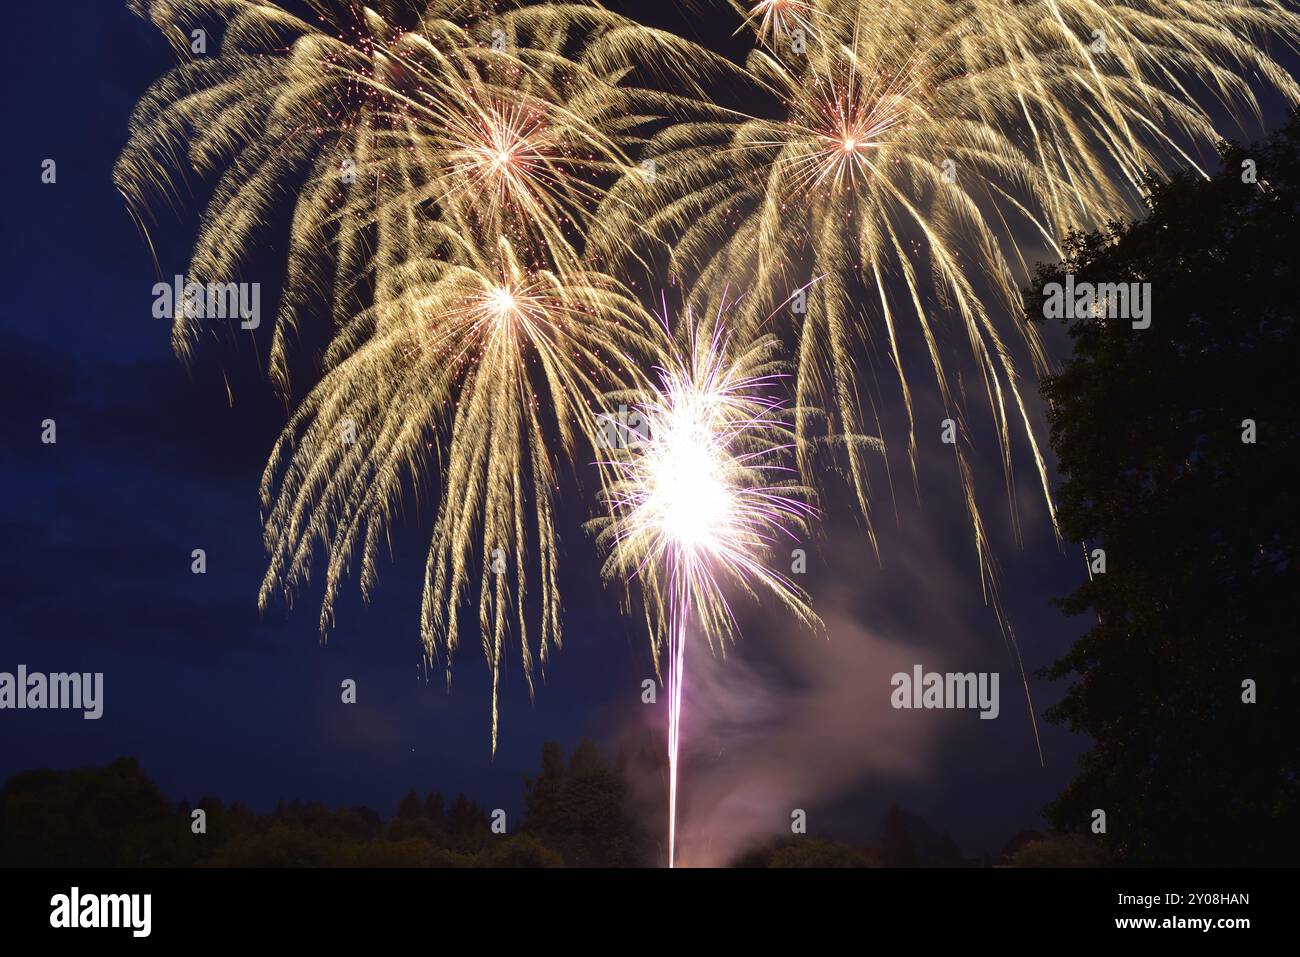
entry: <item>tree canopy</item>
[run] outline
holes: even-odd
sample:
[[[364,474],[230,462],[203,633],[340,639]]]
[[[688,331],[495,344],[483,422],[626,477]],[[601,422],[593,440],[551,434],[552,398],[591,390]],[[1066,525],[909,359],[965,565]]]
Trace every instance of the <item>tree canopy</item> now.
[[[1147,329],[1113,313],[1071,319],[1072,356],[1043,386],[1060,473],[1059,520],[1066,541],[1084,544],[1095,573],[1059,605],[1065,612],[1093,618],[1087,631],[1046,674],[1071,681],[1064,698],[1047,717],[1092,737],[1078,775],[1047,812],[1057,830],[1090,833],[1095,809],[1106,812],[1106,834],[1097,838],[1128,861],[1179,864],[1293,862],[1297,848],[1300,690],[1297,473],[1300,468],[1296,379],[1300,366],[1296,322],[1300,292],[1300,111],[1284,128],[1251,149],[1227,143],[1218,170],[1208,177],[1188,173],[1149,187],[1149,213],[1140,220],[1069,238],[1063,262],[1041,266],[1025,301],[1030,321],[1042,321],[1049,283],[1149,283],[1151,310]]]

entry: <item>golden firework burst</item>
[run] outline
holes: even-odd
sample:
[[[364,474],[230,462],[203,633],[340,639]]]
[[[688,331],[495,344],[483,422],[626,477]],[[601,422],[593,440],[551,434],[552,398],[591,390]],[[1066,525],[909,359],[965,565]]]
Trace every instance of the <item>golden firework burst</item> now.
[[[263,478],[267,545],[272,557],[262,588],[262,605],[279,591],[290,595],[308,579],[317,543],[328,555],[320,625],[324,632],[331,626],[336,595],[358,552],[362,592],[370,597],[391,525],[406,499],[428,493],[428,476],[435,476],[438,502],[426,567],[421,632],[429,659],[445,663],[448,679],[461,632],[458,610],[475,596],[483,651],[493,673],[492,744],[495,749],[498,727],[497,691],[508,637],[512,631],[531,694],[535,668],[561,640],[557,534],[553,496],[561,467],[594,441],[599,395],[608,388],[631,387],[641,380],[634,357],[661,351],[655,325],[628,290],[607,275],[571,271],[565,275],[529,266],[504,237],[488,247],[460,240],[446,259],[408,263],[400,294],[357,316],[354,325],[366,333],[350,339],[319,384],[304,399],[278,441]],[[525,602],[531,582],[540,610],[532,626]]]
[[[1069,228],[1094,226],[1136,208],[1146,173],[1195,162],[1194,149],[1215,144],[1214,107],[1249,115],[1259,109],[1244,75],[1254,73],[1294,102],[1300,87],[1268,54],[1267,36],[1293,46],[1300,35],[1300,16],[1276,0],[1227,3],[1216,0],[1026,0],[912,0],[885,4],[860,0],[764,0],[740,4],[762,42],[746,61],[746,78],[771,106],[746,117],[703,102],[695,119],[671,125],[646,144],[659,172],[649,185],[630,176],[612,190],[593,226],[591,242],[622,272],[665,258],[698,314],[712,310],[726,287],[747,289],[736,327],[754,333],[792,296],[806,309],[781,309],[797,358],[796,430],[803,472],[814,481],[813,450],[825,439],[846,447],[840,462],[874,541],[857,363],[863,347],[879,345],[893,367],[906,417],[911,472],[916,483],[917,449],[908,341],[919,345],[946,413],[968,438],[957,375],[942,339],[951,328],[968,344],[972,368],[991,409],[1014,516],[1012,442],[1017,431],[1027,448],[1051,512],[1047,474],[1023,395],[1022,362],[1041,373],[1048,363],[1035,328],[1020,321],[1020,288],[1030,275],[1021,250],[1030,235],[1051,255]],[[957,466],[982,571],[994,575],[965,445],[958,444]],[[639,255],[621,252],[629,235],[641,237]]]

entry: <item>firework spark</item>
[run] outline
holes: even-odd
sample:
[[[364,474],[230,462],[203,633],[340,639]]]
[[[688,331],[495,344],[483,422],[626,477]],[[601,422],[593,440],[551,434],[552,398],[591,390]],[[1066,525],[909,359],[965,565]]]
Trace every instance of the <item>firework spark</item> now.
[[[725,594],[730,585],[752,595],[761,590],[775,595],[808,627],[819,624],[799,588],[768,564],[773,547],[781,540],[799,541],[814,513],[809,490],[794,482],[795,471],[784,462],[793,452],[793,435],[783,417],[783,403],[771,394],[782,377],[774,357],[778,343],[768,335],[735,355],[719,321],[711,330],[694,327],[688,316],[685,346],[634,405],[643,430],[617,446],[603,464],[615,473],[607,493],[609,517],[596,523],[599,543],[608,550],[605,577],[618,581],[638,580],[649,609],[656,663],[667,652],[669,792],[668,861],[674,867],[678,778],[686,649],[690,635],[699,632],[714,650],[735,637],[735,620]]]
[[[732,6],[744,16],[746,23],[766,42],[771,43],[791,38],[796,30],[804,31],[805,38],[811,27],[812,6],[809,0],[755,0],[747,5],[730,0]]]

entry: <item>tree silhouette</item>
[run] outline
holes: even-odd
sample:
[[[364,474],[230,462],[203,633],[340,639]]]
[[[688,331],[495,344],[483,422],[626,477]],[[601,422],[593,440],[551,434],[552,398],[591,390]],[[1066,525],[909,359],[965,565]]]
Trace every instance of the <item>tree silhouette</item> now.
[[[885,867],[961,867],[965,861],[950,835],[936,833],[923,818],[906,812],[895,805],[890,805],[881,824],[880,833],[880,860]]]
[[[410,793],[399,802],[397,814],[388,826],[375,811],[360,806],[331,809],[317,801],[280,801],[269,814],[260,815],[237,803],[229,805],[207,796],[194,805],[206,813],[206,831],[194,833],[189,803],[170,803],[133,758],[122,758],[104,767],[63,771],[41,770],[16,773],[0,789],[0,866],[150,867],[157,866],[250,867],[517,867],[563,866],[563,858],[535,837],[492,835],[486,811],[461,793],[444,815],[442,793],[431,794],[423,801]]]
[[[442,792],[432,792],[426,798],[424,804],[424,816],[432,825],[435,831],[446,830],[446,821],[445,800]]]
[[[397,816],[399,820],[408,821],[424,817],[424,804],[415,791],[409,791],[398,804]]]
[[[0,793],[0,862],[10,866],[74,866],[109,867],[173,866],[188,863],[183,836],[188,833],[188,814],[183,821],[170,802],[141,769],[135,758],[121,758],[102,768],[80,769],[66,772],[39,770],[14,774]]]
[[[1055,828],[1089,834],[1095,808],[1106,812],[1105,842],[1129,861],[1197,864],[1293,861],[1297,852],[1300,662],[1295,635],[1300,615],[1297,545],[1298,412],[1294,385],[1300,362],[1296,324],[1300,293],[1300,117],[1298,112],[1284,129],[1252,149],[1225,145],[1219,172],[1207,179],[1188,174],[1151,188],[1148,216],[1070,240],[1063,263],[1041,267],[1026,303],[1030,318],[1041,317],[1048,282],[1150,282],[1151,326],[1136,330],[1128,319],[1086,316],[1069,324],[1074,355],[1043,387],[1061,474],[1059,520],[1066,540],[1104,551],[1105,568],[1058,604],[1065,612],[1096,618],[1087,632],[1046,674],[1073,682],[1049,718],[1093,738],[1075,779],[1047,811]],[[1256,682],[1257,703],[1246,703],[1246,681]]]
[[[620,767],[613,767],[603,759],[590,741],[582,741],[565,764],[559,744],[548,743],[544,746],[539,774],[525,781],[526,831],[541,838],[547,845],[556,849],[570,866],[632,866],[640,863],[645,837],[628,809],[629,787]]]

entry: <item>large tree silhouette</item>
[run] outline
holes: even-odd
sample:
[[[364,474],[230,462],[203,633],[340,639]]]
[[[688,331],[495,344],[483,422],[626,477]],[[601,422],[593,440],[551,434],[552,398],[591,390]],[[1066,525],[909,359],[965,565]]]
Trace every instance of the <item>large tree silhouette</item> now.
[[[1063,701],[1047,714],[1094,739],[1075,779],[1047,811],[1056,829],[1090,833],[1095,808],[1106,812],[1106,835],[1095,838],[1134,862],[1196,863],[1294,861],[1297,852],[1300,688],[1297,478],[1300,468],[1296,382],[1300,367],[1296,322],[1300,292],[1300,119],[1298,112],[1284,129],[1254,148],[1224,146],[1219,171],[1207,179],[1190,173],[1152,188],[1146,218],[1070,239],[1064,262],[1040,269],[1026,300],[1029,317],[1042,320],[1047,282],[1151,283],[1151,326],[1136,330],[1128,318],[1085,317],[1070,321],[1073,356],[1043,387],[1061,474],[1059,522],[1068,541],[1104,550],[1105,569],[1059,603],[1066,612],[1095,618],[1086,634],[1046,673],[1072,682]],[[1246,681],[1255,683],[1257,700],[1247,704]]]
[[[629,810],[629,788],[620,762],[613,767],[603,759],[590,741],[583,740],[575,749],[566,764],[561,747],[552,741],[544,745],[539,774],[525,780],[526,831],[541,838],[547,846],[555,848],[570,866],[633,866],[641,863],[647,840]]]

